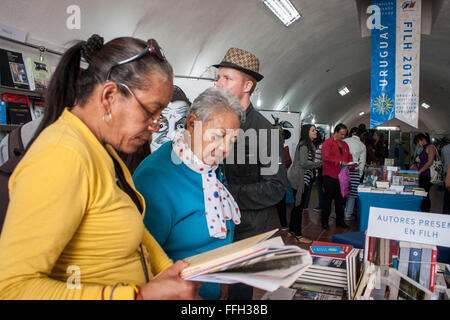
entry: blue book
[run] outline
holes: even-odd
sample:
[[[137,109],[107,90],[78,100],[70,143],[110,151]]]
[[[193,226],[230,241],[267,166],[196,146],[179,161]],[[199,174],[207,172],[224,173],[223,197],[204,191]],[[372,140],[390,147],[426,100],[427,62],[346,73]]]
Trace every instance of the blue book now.
[[[311,251],[312,253],[329,254],[344,254],[344,251],[338,246],[310,246]]]
[[[6,102],[2,101],[0,101],[0,124],[7,124],[7,120],[6,107]]]
[[[408,272],[407,276],[417,282],[419,282],[420,278],[420,271],[421,263],[422,249],[418,248],[412,248],[414,247],[410,248],[410,252],[409,261]]]

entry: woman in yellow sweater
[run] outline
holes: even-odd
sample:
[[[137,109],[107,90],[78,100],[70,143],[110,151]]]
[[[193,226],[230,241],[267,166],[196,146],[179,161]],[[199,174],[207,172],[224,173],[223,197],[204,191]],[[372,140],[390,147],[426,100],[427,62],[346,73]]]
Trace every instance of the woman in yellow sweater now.
[[[186,265],[182,260],[173,264],[144,226],[145,203],[142,196],[135,190],[130,173],[115,151],[131,153],[148,141],[152,133],[158,131],[161,112],[170,102],[173,84],[173,71],[154,39],[146,42],[132,38],[117,38],[103,45],[103,39],[95,34],[87,41],[76,44],[65,53],[54,73],[46,97],[46,111],[41,124],[23,159],[19,163],[9,181],[10,202],[0,239],[0,299],[197,299],[199,284],[182,280],[179,274]],[[79,68],[82,56],[90,66],[86,69]]]

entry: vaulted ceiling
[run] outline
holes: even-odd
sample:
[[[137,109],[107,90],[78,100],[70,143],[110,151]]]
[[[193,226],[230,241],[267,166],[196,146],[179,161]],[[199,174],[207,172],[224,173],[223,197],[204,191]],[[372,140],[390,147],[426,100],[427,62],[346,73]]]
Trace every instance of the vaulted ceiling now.
[[[2,0],[0,6],[0,23],[29,32],[28,41],[32,43],[41,43],[52,49],[63,51],[70,41],[77,39],[87,39],[93,32],[102,35],[106,41],[119,36],[135,36],[143,39],[154,38],[161,44],[177,75],[200,77],[213,77],[213,72],[208,67],[221,61],[228,48],[237,47],[250,51],[260,58],[261,66],[260,71],[265,77],[258,85],[262,103],[261,110],[279,109],[302,112],[303,118],[314,117],[317,123],[335,124],[341,121],[351,125],[369,121],[368,115],[370,102],[370,37],[361,37],[358,2],[354,0],[292,0],[293,5],[301,12],[303,17],[286,29],[260,0],[97,0],[93,1],[81,0],[60,1],[48,0]],[[420,100],[431,103],[431,109],[420,108],[419,120],[420,130],[437,133],[450,133],[450,1],[433,1],[433,20],[431,34],[421,36]],[[65,26],[69,15],[66,11],[71,4],[77,4],[81,10],[81,25],[79,30],[70,30]],[[351,93],[341,98],[336,90],[344,85],[351,87]],[[404,130],[416,130],[406,125],[401,125]],[[357,116],[360,111],[366,112],[365,116]]]

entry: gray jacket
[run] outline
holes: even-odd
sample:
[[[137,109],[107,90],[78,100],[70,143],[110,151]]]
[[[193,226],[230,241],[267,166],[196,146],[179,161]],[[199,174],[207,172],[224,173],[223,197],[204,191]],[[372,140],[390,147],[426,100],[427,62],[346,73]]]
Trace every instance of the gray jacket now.
[[[308,161],[308,149],[306,145],[302,142],[297,145],[295,154],[293,162],[287,173],[288,177],[288,181],[293,189],[297,190],[295,202],[296,206],[300,205],[302,194],[304,191],[304,178],[305,170],[310,169],[316,169],[322,166],[322,162],[316,162]],[[315,153],[315,148],[313,145],[313,156]]]

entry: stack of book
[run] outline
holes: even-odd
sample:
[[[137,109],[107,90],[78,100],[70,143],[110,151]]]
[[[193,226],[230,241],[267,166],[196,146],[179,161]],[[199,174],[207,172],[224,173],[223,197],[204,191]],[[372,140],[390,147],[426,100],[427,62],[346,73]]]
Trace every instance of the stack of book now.
[[[303,284],[312,284],[331,287],[334,291],[336,288],[345,289],[347,293],[347,297],[351,297],[356,287],[356,282],[359,277],[361,266],[361,256],[362,250],[356,249],[352,245],[331,243],[328,242],[314,241],[309,248],[312,259],[312,265],[308,267],[304,273],[299,277],[295,283],[297,287]]]
[[[399,170],[398,172],[398,176],[401,176],[403,179],[403,185],[405,190],[411,190],[415,187],[419,187],[419,175],[418,171],[412,170]]]

